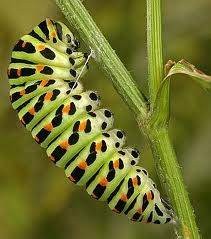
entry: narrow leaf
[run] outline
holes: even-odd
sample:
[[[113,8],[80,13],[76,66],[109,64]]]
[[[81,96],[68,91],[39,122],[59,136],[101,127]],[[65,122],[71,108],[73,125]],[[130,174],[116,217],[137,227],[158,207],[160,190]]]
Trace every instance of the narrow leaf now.
[[[174,75],[179,74],[183,74],[188,76],[196,82],[203,88],[209,90],[211,90],[211,76],[209,76],[204,73],[195,67],[195,66],[188,62],[184,60],[182,60],[178,62],[177,63],[170,60],[169,60],[165,66],[165,70],[166,76],[162,82],[159,89],[157,93],[157,95],[153,109],[151,119],[151,125],[163,126],[167,124],[168,124],[169,118],[169,114],[164,113],[163,114],[164,110],[168,111],[168,106],[167,102],[163,101],[164,96],[169,86],[170,80]]]
[[[211,76],[206,75],[205,73],[195,67],[195,66],[188,62],[184,60],[182,60],[177,63],[174,62],[170,60],[166,65],[166,76],[164,80],[165,81],[171,76],[177,74],[184,74],[189,76],[201,86],[202,88],[207,89],[211,89]]]

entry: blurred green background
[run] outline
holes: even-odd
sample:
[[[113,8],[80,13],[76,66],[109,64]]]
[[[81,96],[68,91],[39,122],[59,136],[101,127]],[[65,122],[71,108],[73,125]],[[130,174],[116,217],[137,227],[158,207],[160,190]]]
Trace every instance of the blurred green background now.
[[[153,225],[135,224],[128,221],[126,217],[115,215],[102,203],[94,201],[80,188],[67,181],[62,170],[52,166],[43,150],[35,143],[30,135],[21,125],[9,102],[6,71],[13,46],[22,35],[29,32],[34,26],[47,17],[66,22],[53,0],[19,0],[0,0],[0,107],[0,158],[1,162],[0,173],[0,238],[9,239],[23,239],[27,238],[36,239],[90,238],[94,239],[163,238],[175,238],[173,228],[168,225],[163,226]],[[211,231],[209,215],[211,209],[211,122],[211,94],[202,90],[194,83],[184,77],[177,78],[171,85],[171,134],[185,180],[196,214],[203,238],[211,238]],[[87,0],[84,3],[115,50],[127,67],[139,85],[147,92],[146,21],[145,1],[135,0],[109,0],[105,1]],[[165,59],[179,60],[185,58],[205,71],[211,73],[210,57],[211,53],[211,31],[210,27],[211,17],[211,0],[194,0],[188,1],[178,0],[176,1],[164,1],[164,27]],[[142,151],[142,159],[140,164],[147,168],[151,176],[159,185],[150,150],[142,135],[138,132],[136,124],[131,113],[114,90],[112,84],[100,70],[93,60],[90,64],[90,70],[86,76],[84,82],[86,88],[98,90],[102,97],[102,105],[111,108],[115,115],[115,126],[127,132],[129,145],[137,146]]]

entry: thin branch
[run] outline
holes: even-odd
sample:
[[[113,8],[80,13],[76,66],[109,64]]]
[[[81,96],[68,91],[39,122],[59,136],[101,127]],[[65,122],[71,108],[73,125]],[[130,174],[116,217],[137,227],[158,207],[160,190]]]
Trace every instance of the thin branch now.
[[[164,78],[163,50],[162,45],[162,21],[161,5],[161,1],[159,0],[147,0],[147,40],[148,62],[148,77],[149,89],[151,104],[153,105],[156,98],[157,93],[159,89],[160,84],[160,80]],[[157,20],[160,19],[160,21]]]
[[[162,41],[162,19],[161,6],[162,0],[147,0],[147,39],[148,53],[149,85],[151,104],[151,109],[150,126],[148,132],[149,139],[155,162],[157,166],[156,168],[162,184],[165,185],[167,193],[178,217],[178,235],[185,239],[196,239],[200,238],[197,226],[195,220],[195,216],[188,195],[188,193],[185,187],[181,172],[176,156],[175,152],[170,141],[167,127],[169,116],[169,81],[161,87],[162,82],[164,78],[162,48],[163,50]],[[159,97],[157,96],[159,91]]]
[[[169,81],[162,90],[162,97],[160,97],[158,102],[156,102],[157,98],[156,99],[160,86],[160,84],[164,77],[163,51],[162,40],[162,13],[161,0],[147,0],[147,41],[148,63],[148,80],[150,97],[150,101],[151,105],[150,106],[152,115],[150,123],[152,127],[157,127],[162,125],[166,125],[168,123],[169,115]]]
[[[178,163],[176,155],[169,138],[168,130],[166,128],[162,128],[157,130],[155,129],[150,131],[148,135],[151,143],[151,147],[157,170],[160,180],[162,184],[165,188],[172,205],[175,211],[177,219],[177,226],[176,224],[177,235],[184,239],[199,239],[200,237],[198,229],[196,224],[194,212],[189,199],[187,190],[186,190],[180,167]]]

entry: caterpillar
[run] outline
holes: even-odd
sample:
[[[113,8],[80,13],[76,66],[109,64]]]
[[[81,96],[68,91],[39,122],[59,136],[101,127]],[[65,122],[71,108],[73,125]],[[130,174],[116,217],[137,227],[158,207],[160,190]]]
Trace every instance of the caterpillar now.
[[[10,97],[13,108],[17,111],[20,121],[31,133],[36,142],[46,149],[48,157],[59,167],[63,168],[68,179],[78,185],[85,187],[87,192],[95,199],[102,201],[106,201],[110,209],[115,212],[124,214],[133,221],[158,224],[173,223],[171,209],[161,197],[159,192],[145,169],[137,165],[139,160],[140,154],[136,148],[124,147],[125,141],[125,135],[123,131],[116,129],[112,129],[113,121],[113,115],[109,109],[99,109],[100,99],[95,91],[84,91],[81,83],[75,80],[84,75],[88,68],[87,59],[88,55],[78,51],[79,43],[64,23],[46,19],[33,29],[29,34],[25,35],[18,41],[13,50],[10,64],[8,70],[8,75],[10,87]]]

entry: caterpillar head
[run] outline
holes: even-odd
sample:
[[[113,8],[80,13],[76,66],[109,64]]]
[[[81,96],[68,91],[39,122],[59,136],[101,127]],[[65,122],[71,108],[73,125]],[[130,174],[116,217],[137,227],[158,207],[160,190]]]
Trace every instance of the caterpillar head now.
[[[72,32],[68,29],[66,25],[60,22],[55,22],[55,25],[57,33],[59,39],[63,42],[70,48],[74,50],[78,49],[80,45],[79,41],[73,36]]]

